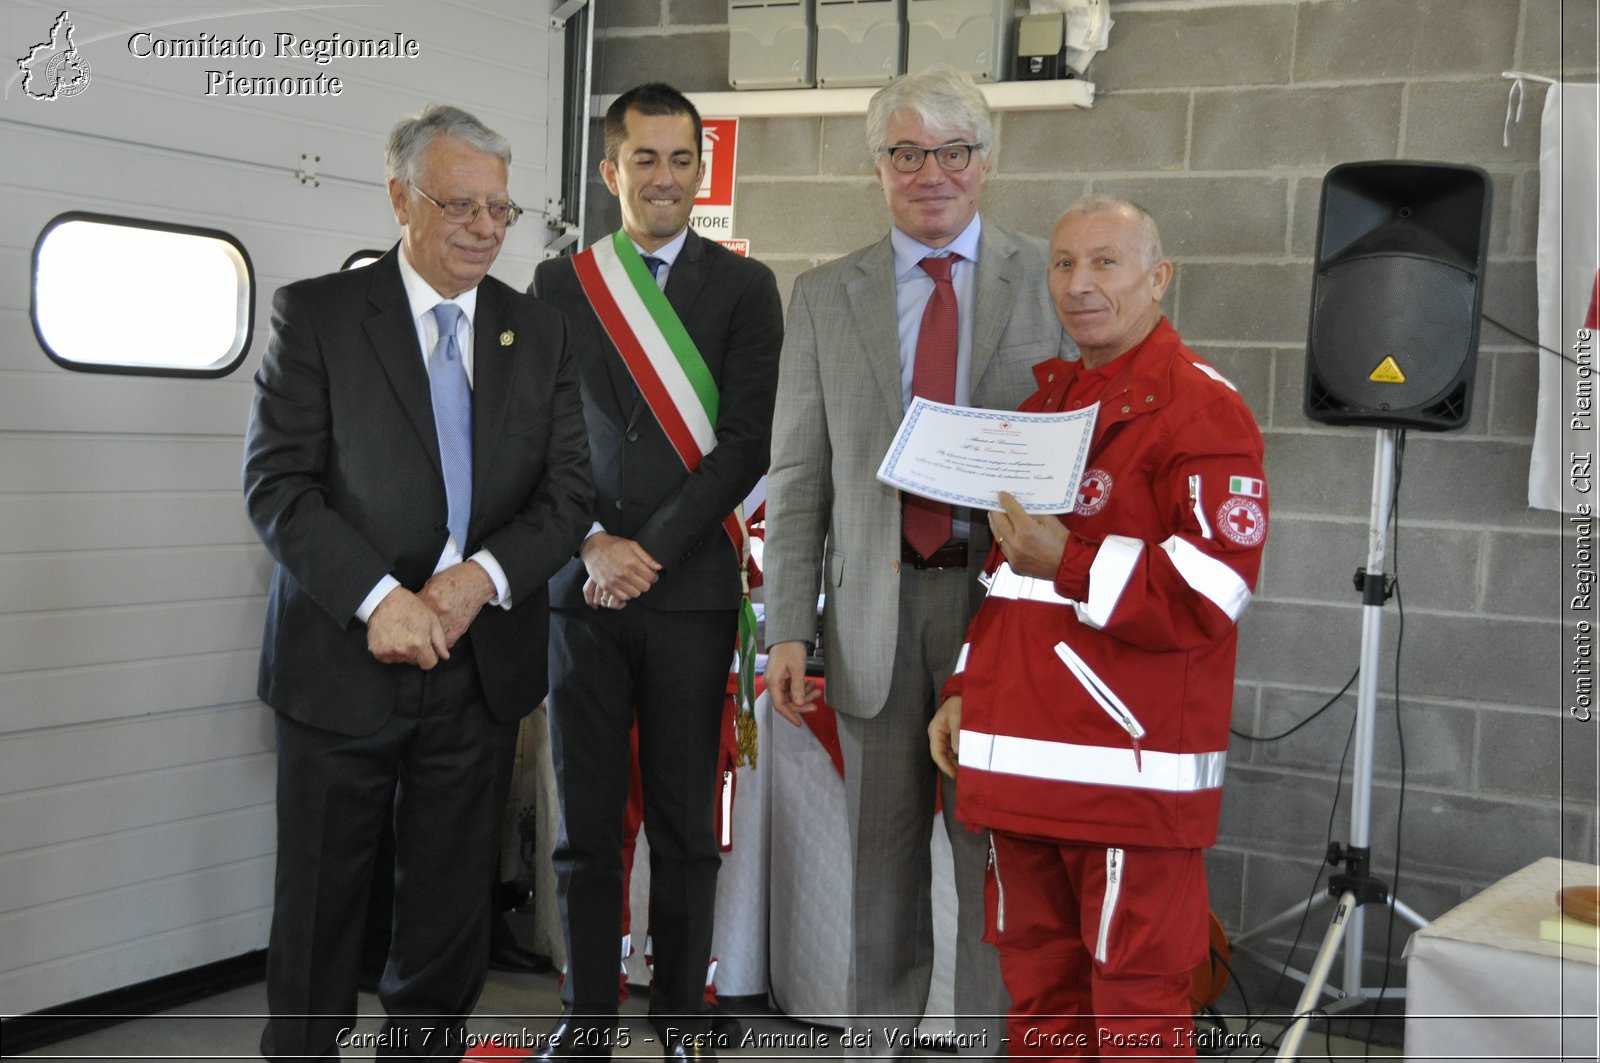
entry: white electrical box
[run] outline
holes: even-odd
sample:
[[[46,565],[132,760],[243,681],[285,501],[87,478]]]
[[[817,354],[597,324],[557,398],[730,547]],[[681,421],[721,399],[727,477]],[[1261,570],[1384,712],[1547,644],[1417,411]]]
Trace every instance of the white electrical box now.
[[[815,28],[814,0],[728,0],[729,45],[729,84],[736,90],[805,88],[814,86],[813,49]]]
[[[922,71],[938,65],[945,65],[966,73],[975,80],[991,82],[1005,80],[1011,65],[1011,42],[1015,17],[1015,0],[907,0],[907,71]]]
[[[816,78],[818,87],[878,86],[886,84],[905,70],[904,33],[904,0],[817,0]]]

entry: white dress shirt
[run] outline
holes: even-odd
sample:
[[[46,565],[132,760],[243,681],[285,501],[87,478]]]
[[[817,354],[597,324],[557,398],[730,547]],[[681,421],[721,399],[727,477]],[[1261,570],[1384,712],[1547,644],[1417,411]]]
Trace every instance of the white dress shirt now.
[[[438,304],[449,301],[459,306],[462,312],[457,321],[456,339],[470,387],[474,381],[473,342],[473,319],[476,303],[476,287],[447,301],[410,265],[402,244],[398,256],[398,262],[426,371],[428,359],[439,339],[438,323],[433,311]],[[478,563],[490,577],[497,593],[490,602],[508,610],[511,606],[510,588],[504,570],[489,551],[480,549],[469,559]],[[367,596],[357,610],[357,616],[364,624],[384,598],[402,584],[391,574],[383,577]],[[435,573],[464,561],[461,547],[450,534],[435,567]]]

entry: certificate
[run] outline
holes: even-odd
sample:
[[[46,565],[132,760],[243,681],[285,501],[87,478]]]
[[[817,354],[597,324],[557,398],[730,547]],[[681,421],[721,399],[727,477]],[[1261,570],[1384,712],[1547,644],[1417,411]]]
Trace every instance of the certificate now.
[[[998,491],[1010,492],[1028,513],[1061,515],[1074,509],[1099,404],[1063,413],[1030,413],[971,408],[942,404],[918,397],[913,400],[876,474],[879,481],[927,498],[987,510],[999,510]]]

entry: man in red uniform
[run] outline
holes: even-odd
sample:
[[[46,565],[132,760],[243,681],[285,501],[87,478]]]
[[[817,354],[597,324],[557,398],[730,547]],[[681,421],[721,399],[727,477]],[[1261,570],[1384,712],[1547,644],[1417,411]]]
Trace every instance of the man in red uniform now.
[[[1007,493],[989,518],[997,547],[990,587],[929,733],[934,760],[957,781],[957,818],[993,831],[987,910],[1012,1005],[1007,1025],[1011,1055],[1057,1056],[1194,1055],[1187,995],[1193,969],[1206,955],[1208,898],[1201,851],[1215,841],[1232,698],[1238,618],[1252,595],[1268,520],[1262,440],[1252,415],[1231,384],[1184,346],[1159,306],[1172,275],[1151,216],[1130,202],[1092,197],[1069,207],[1052,236],[1049,287],[1059,318],[1082,352],[1081,362],[1049,361],[1034,367],[1039,390],[1020,407],[1027,411],[1061,411],[1101,404],[1075,511],[1060,517],[1030,517]]]

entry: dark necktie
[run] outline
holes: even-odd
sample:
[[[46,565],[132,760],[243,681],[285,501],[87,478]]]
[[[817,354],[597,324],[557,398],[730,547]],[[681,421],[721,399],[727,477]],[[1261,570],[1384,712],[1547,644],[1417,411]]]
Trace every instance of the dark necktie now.
[[[918,334],[914,357],[912,395],[947,404],[954,402],[959,331],[958,306],[951,278],[952,264],[961,256],[925,257],[920,266],[934,281],[934,289],[925,307]],[[903,504],[903,537],[923,559],[928,558],[950,540],[952,524],[950,505],[906,493]]]
[[[471,508],[472,484],[472,394],[456,337],[456,328],[463,311],[456,303],[443,302],[432,309],[439,327],[439,337],[429,361],[430,392],[435,419],[448,504],[447,526],[462,554],[467,551],[467,531]]]

